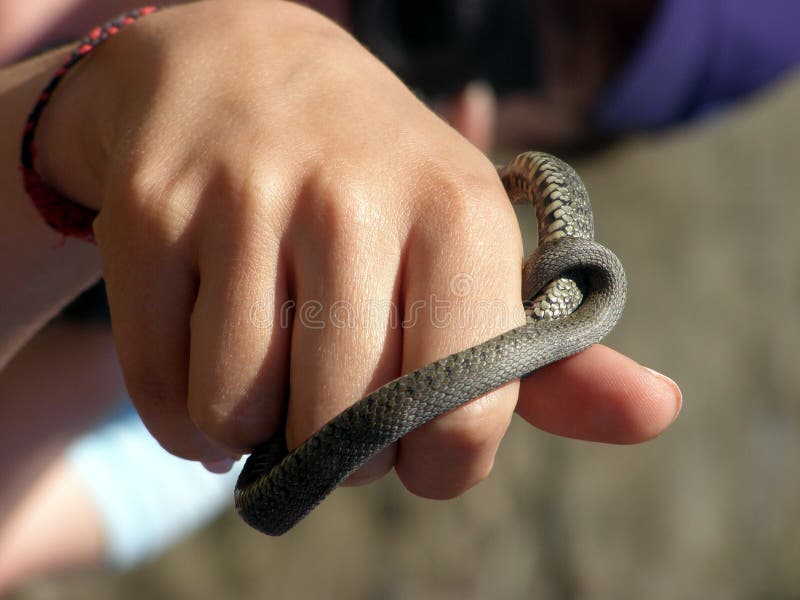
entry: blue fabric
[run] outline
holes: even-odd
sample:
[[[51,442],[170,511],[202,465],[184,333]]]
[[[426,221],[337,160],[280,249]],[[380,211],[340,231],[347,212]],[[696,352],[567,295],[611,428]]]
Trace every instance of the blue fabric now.
[[[756,3],[743,0],[662,0],[634,55],[607,89],[595,115],[595,123],[600,130],[615,132],[638,129],[654,129],[701,115],[715,108],[723,106],[769,84],[800,63],[800,0],[762,0]]]
[[[224,507],[232,506],[234,485],[243,461],[236,464],[230,473],[222,475],[209,473],[199,463],[180,459],[165,452],[149,433],[129,403],[127,408],[111,420],[78,440],[68,449],[67,459],[71,467],[84,483],[94,502],[104,525],[106,541],[106,559],[110,565],[120,568],[130,567],[145,559],[156,555],[219,513]]]

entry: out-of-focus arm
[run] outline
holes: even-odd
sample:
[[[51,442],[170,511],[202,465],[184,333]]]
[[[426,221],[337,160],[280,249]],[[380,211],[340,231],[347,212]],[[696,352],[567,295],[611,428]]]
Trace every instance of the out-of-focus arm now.
[[[64,238],[50,229],[37,213],[23,188],[21,175],[18,168],[20,139],[27,116],[39,94],[63,59],[64,50],[56,50],[31,60],[0,70],[0,369],[16,351],[62,307],[100,277],[100,259],[96,247],[81,241]]]

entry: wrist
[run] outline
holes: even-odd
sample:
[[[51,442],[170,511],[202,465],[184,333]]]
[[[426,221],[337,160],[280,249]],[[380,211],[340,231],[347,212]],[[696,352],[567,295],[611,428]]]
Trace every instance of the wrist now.
[[[100,131],[108,126],[101,109],[103,100],[92,93],[91,64],[76,66],[76,71],[67,76],[42,114],[36,137],[36,168],[46,184],[63,197],[79,205],[96,211],[101,208],[105,157],[102,148]]]
[[[22,149],[22,166],[29,194],[49,224],[63,233],[91,240],[91,221],[102,204],[107,147],[103,140],[109,140],[114,93],[124,89],[110,82],[102,69],[95,65],[99,46],[106,46],[111,38],[138,19],[155,11],[151,6],[122,15],[92,30],[71,52],[66,61],[43,91],[28,121]]]

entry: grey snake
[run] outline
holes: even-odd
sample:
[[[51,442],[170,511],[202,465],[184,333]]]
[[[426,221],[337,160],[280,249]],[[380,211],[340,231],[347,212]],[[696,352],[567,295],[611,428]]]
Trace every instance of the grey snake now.
[[[529,200],[534,206],[538,222],[538,246],[523,268],[523,298],[527,323],[478,345],[446,357],[391,381],[341,413],[293,451],[288,453],[283,429],[249,455],[237,482],[235,492],[235,507],[242,518],[252,527],[270,535],[282,535],[304,517],[342,481],[381,450],[423,424],[513,380],[524,377],[546,365],[576,353],[601,340],[617,323],[625,303],[626,281],[621,264],[613,253],[593,240],[593,217],[586,189],[575,171],[562,161],[545,153],[527,152],[497,170],[512,203]]]

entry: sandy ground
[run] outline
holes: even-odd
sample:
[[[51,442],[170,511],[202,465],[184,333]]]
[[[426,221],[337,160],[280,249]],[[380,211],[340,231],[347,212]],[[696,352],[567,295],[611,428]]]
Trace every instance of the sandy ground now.
[[[675,425],[659,439],[637,447],[612,447],[559,439],[515,422],[502,447],[493,476],[462,498],[444,504],[412,498],[392,477],[367,489],[340,490],[293,532],[277,540],[250,531],[230,512],[161,559],[127,574],[100,574],[32,584],[16,596],[21,600],[60,598],[493,598],[800,598],[800,233],[800,166],[800,80],[795,78],[735,108],[687,128],[626,140],[576,163],[593,196],[599,239],[617,252],[629,272],[630,296],[626,313],[607,343],[675,378],[684,390],[684,410]]]

